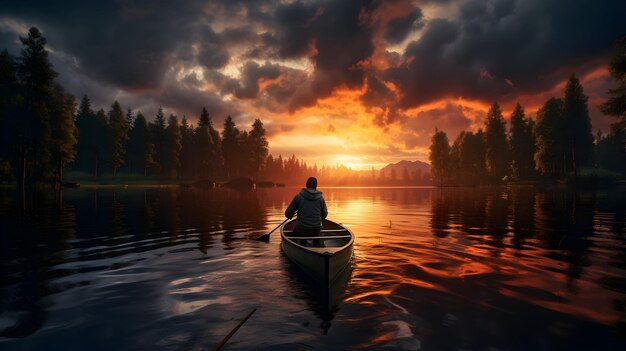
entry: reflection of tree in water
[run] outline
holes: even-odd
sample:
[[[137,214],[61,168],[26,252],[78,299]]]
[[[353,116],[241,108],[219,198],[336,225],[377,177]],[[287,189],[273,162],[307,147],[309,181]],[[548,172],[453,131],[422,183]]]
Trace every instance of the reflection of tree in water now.
[[[504,245],[503,241],[507,233],[507,226],[508,208],[509,204],[507,195],[498,189],[491,189],[487,194],[486,207],[485,234],[489,236],[487,243],[492,249],[492,255],[495,257],[499,257],[502,251]]]
[[[612,248],[608,258],[607,266],[622,270],[617,273],[607,269],[602,271],[602,276],[597,283],[606,289],[615,292],[615,296],[612,300],[612,306],[619,316],[615,323],[615,328],[622,337],[626,337],[626,277],[621,272],[626,269],[626,210],[626,194],[624,190],[620,191],[611,190],[598,194],[596,205],[596,217],[597,225],[608,229],[608,234],[605,239],[609,242],[605,245]]]
[[[512,223],[511,225],[514,236],[512,240],[513,247],[518,250],[518,254],[523,248],[526,240],[533,237],[535,230],[534,220],[535,214],[535,199],[536,195],[533,187],[514,187],[511,191],[512,219]]]
[[[588,237],[594,233],[593,225],[596,197],[589,193],[573,192],[567,189],[549,189],[537,192],[533,189],[525,188],[511,188],[505,192],[500,188],[472,189],[460,188],[434,189],[431,199],[431,228],[433,235],[444,239],[457,223],[468,238],[489,248],[493,256],[498,257],[506,248],[505,241],[511,228],[513,236],[511,242],[519,257],[525,241],[529,238],[537,237],[541,248],[549,250],[546,254],[548,258],[567,263],[567,267],[563,273],[568,277],[568,286],[571,291],[576,291],[575,281],[582,276],[584,267],[589,265],[589,251],[591,243]],[[610,204],[611,208],[620,208],[620,205]],[[621,228],[612,228],[620,232]]]
[[[128,266],[143,258],[128,253],[139,253],[184,243],[197,241],[201,251],[205,253],[214,245],[214,235],[224,228],[224,241],[227,245],[235,232],[245,233],[249,230],[261,230],[265,228],[266,217],[265,208],[261,206],[255,192],[239,193],[231,191],[169,188],[161,189],[129,188],[98,188],[92,189],[71,189],[63,192],[62,197],[42,192],[29,193],[25,205],[15,200],[16,196],[11,190],[3,190],[0,196],[0,227],[2,231],[0,253],[0,314],[16,318],[13,324],[0,330],[0,335],[8,337],[22,337],[32,334],[44,325],[48,308],[43,299],[55,291],[71,289],[78,284],[89,284],[84,281],[51,286],[51,282],[62,277],[79,273],[112,269]],[[54,269],[58,265],[78,261],[84,262],[79,269]],[[69,256],[67,251],[73,249],[73,255]],[[102,260],[118,257],[116,260]]]
[[[256,191],[247,191],[223,189],[218,192],[220,197],[220,208],[224,233],[222,241],[227,245],[232,239],[232,235],[244,229],[260,230],[264,229],[267,215],[265,209],[260,204]]]
[[[475,191],[474,189],[469,189],[469,191],[465,189],[459,196],[459,215],[461,227],[464,233],[468,233],[469,237],[479,238],[484,234],[484,230],[486,214],[486,197],[473,195]]]
[[[60,195],[54,196],[49,193],[35,192],[28,195],[26,204],[20,201],[10,202],[0,215],[0,225],[3,235],[3,250],[0,260],[0,315],[6,314],[12,317],[12,324],[0,331],[1,337],[25,337],[34,333],[43,326],[47,317],[45,297],[57,291],[58,287],[49,286],[50,280],[73,274],[75,270],[50,268],[67,261],[67,250],[72,248],[69,241],[75,238],[76,232],[74,207],[65,205]],[[11,192],[3,192],[0,196],[6,201],[6,196],[12,196]]]
[[[431,202],[431,227],[433,235],[439,238],[444,238],[448,236],[450,228],[449,224],[451,211],[449,200],[449,195],[446,189],[437,189],[432,193]]]
[[[593,198],[577,192],[573,193],[561,190],[547,191],[540,194],[537,218],[540,246],[550,250],[546,257],[567,263],[567,267],[564,272],[568,278],[567,283],[568,289],[573,292],[577,292],[576,280],[582,276],[583,268],[591,263],[588,256],[591,242],[588,238],[593,232],[594,202]]]

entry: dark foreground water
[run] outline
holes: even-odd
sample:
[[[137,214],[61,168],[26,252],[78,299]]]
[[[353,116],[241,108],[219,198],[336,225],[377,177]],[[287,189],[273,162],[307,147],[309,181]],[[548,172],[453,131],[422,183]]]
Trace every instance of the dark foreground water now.
[[[626,191],[622,189],[576,193],[562,189],[515,189],[345,188],[323,189],[332,219],[352,229],[356,235],[353,265],[326,294],[315,287],[281,252],[277,232],[268,243],[251,240],[281,223],[284,209],[298,188],[261,189],[248,192],[170,188],[67,189],[60,198],[50,194],[28,195],[24,207],[11,190],[0,190],[0,350],[209,350],[252,310],[257,310],[229,342],[223,350],[382,350],[617,350],[626,349]]]

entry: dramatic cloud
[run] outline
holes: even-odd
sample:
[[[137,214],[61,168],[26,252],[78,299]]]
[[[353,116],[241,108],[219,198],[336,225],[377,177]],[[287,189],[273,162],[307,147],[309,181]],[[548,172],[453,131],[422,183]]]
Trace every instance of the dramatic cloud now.
[[[611,120],[601,115],[596,107],[603,99],[611,82],[605,69],[614,40],[626,34],[626,2],[619,0],[596,1],[582,0],[378,0],[356,1],[305,0],[287,1],[207,0],[173,1],[89,1],[5,0],[0,3],[0,45],[17,57],[20,47],[18,36],[25,36],[29,27],[37,26],[47,38],[52,61],[65,88],[79,98],[87,93],[96,107],[108,108],[114,100],[151,117],[160,105],[169,113],[186,116],[193,124],[203,106],[208,108],[217,126],[230,113],[240,125],[261,117],[269,131],[272,152],[289,153],[290,142],[307,133],[319,133],[323,147],[313,148],[324,155],[306,154],[320,163],[326,158],[337,161],[332,150],[362,155],[363,164],[393,160],[412,154],[423,160],[434,127],[447,131],[452,139],[460,130],[480,126],[489,103],[499,101],[507,114],[516,101],[523,103],[531,117],[546,98],[562,95],[563,82],[573,73],[580,77],[589,99],[594,129],[605,129]],[[359,146],[338,148],[342,143]]]
[[[384,77],[397,85],[402,93],[401,107],[412,107],[444,98],[460,96],[491,101],[506,96],[532,92],[538,93],[550,88],[562,81],[569,74],[583,75],[594,69],[589,63],[600,58],[606,58],[606,54],[620,33],[626,33],[626,23],[615,13],[626,13],[626,3],[617,1],[606,2],[529,0],[525,1],[506,0],[476,1],[462,1],[457,18],[430,20],[420,39],[410,44],[404,53],[406,64],[386,71]]]

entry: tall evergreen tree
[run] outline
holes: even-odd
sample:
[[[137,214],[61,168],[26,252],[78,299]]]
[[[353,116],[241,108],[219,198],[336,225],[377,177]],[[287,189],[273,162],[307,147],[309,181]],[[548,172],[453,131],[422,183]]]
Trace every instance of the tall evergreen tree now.
[[[74,164],[74,168],[76,169],[88,171],[92,161],[89,159],[90,143],[93,141],[89,140],[94,137],[92,132],[90,133],[89,129],[95,119],[95,113],[91,107],[91,102],[87,95],[84,95],[78,108],[75,119],[75,123],[78,134],[78,138],[76,148],[77,153],[76,156],[76,161]]]
[[[256,181],[260,180],[259,179],[259,173],[263,166],[269,152],[269,145],[265,135],[267,134],[260,119],[256,119],[252,125],[252,129],[249,135],[249,144],[251,148],[251,153],[250,151],[251,159],[251,163],[254,176]]]
[[[150,123],[150,131],[151,139],[155,149],[154,167],[158,173],[161,173],[162,167],[163,169],[165,150],[165,133],[166,125],[165,118],[162,107],[159,107],[154,122]]]
[[[180,127],[177,116],[170,115],[165,133],[164,148],[165,153],[163,156],[163,161],[164,173],[171,179],[175,179],[178,177],[180,166],[180,153],[182,148]]]
[[[431,141],[430,152],[429,157],[431,165],[430,170],[433,181],[443,185],[445,179],[448,175],[450,164],[450,145],[446,133],[436,129]]]
[[[531,119],[525,117],[525,113],[521,105],[518,103],[511,115],[511,125],[509,142],[511,150],[511,171],[515,178],[522,179],[527,179],[531,178],[535,168],[534,156],[535,152],[535,143],[533,131],[534,123]]]
[[[221,146],[226,180],[238,175],[237,162],[239,155],[239,136],[240,132],[237,128],[230,114],[224,121],[224,127],[222,131],[222,144]]]
[[[593,137],[587,103],[588,97],[584,95],[582,86],[579,81],[575,76],[571,76],[565,88],[565,96],[563,102],[563,113],[567,138],[566,163],[566,170],[573,172],[575,177],[579,170],[592,164],[593,146]]]
[[[216,157],[215,154],[217,153],[216,144],[211,133],[211,129],[213,128],[211,119],[207,110],[203,107],[199,120],[198,127],[195,131],[196,150],[198,175],[202,178],[213,178],[215,174],[215,169],[217,166],[214,161]]]
[[[247,131],[241,131],[238,135],[237,142],[236,157],[234,163],[236,170],[235,174],[241,176],[252,177],[254,172],[253,170],[253,166],[251,162],[252,158],[252,151],[251,140]]]
[[[108,114],[109,120],[108,118],[109,132],[111,137],[110,152],[110,160],[114,176],[115,176],[119,167],[125,164],[125,147],[129,131],[124,116],[123,111],[119,103],[116,101],[111,105],[111,109]]]
[[[460,143],[459,158],[462,179],[472,184],[480,184],[483,180],[486,174],[485,148],[484,133],[480,128],[477,133],[466,132],[464,133]]]
[[[605,136],[599,135],[596,142],[596,161],[598,167],[620,173],[626,176],[626,120],[622,120],[611,124],[609,133]]]
[[[535,133],[537,149],[536,148],[535,159],[536,167],[541,175],[553,177],[559,177],[563,175],[564,171],[566,156],[566,136],[564,128],[563,107],[563,102],[561,99],[551,98],[541,107],[537,114],[537,122],[535,128]]]
[[[185,115],[182,116],[180,129],[181,131],[181,152],[180,156],[181,168],[181,176],[187,178],[195,178],[196,176],[194,160],[194,154],[195,150],[194,145],[194,133],[193,129],[189,124]]]
[[[485,123],[485,134],[486,162],[487,170],[492,179],[497,180],[501,180],[508,172],[509,157],[508,152],[509,147],[507,142],[505,122],[502,116],[502,112],[498,103],[494,102],[489,111]]]
[[[133,126],[131,130],[128,145],[128,157],[129,161],[132,166],[131,171],[138,171],[147,177],[148,169],[153,163],[154,151],[154,145],[151,143],[147,120],[142,113],[138,112],[133,122]]]
[[[65,92],[59,84],[55,84],[50,104],[51,129],[50,150],[51,150],[52,164],[55,168],[54,175],[54,183],[60,187],[63,181],[63,170],[66,165],[74,161],[76,154],[76,147],[78,135],[74,118],[76,107],[75,100],[73,96]]]
[[[101,108],[96,114],[91,108],[91,103],[86,94],[82,99],[75,118],[78,137],[77,150],[77,156],[76,169],[93,174],[96,179],[99,176],[102,165],[107,163],[107,156],[109,152],[109,146],[110,134],[108,130],[108,122],[105,112]]]
[[[16,124],[18,159],[17,175],[18,183],[22,187],[28,180],[29,175],[33,180],[42,179],[49,168],[50,153],[48,140],[50,136],[50,118],[47,103],[51,94],[54,81],[57,75],[48,59],[48,53],[45,48],[46,40],[36,27],[32,27],[26,38],[19,37],[23,46],[17,67],[17,77],[23,89],[24,109]]]

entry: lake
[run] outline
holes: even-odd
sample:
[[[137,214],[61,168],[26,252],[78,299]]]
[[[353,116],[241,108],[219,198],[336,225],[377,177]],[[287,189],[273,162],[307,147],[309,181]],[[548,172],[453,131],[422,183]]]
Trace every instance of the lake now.
[[[273,233],[269,243],[253,240],[283,222],[282,213],[299,188],[258,189],[245,192],[222,189],[137,187],[65,189],[62,194],[40,193],[16,196],[13,189],[0,189],[0,350],[210,350],[256,307],[256,311],[222,350],[616,350],[626,348],[626,188],[576,192],[562,188],[321,188],[328,204],[329,218],[350,228],[356,236],[352,265],[327,292],[321,290],[281,253],[279,231]]]

